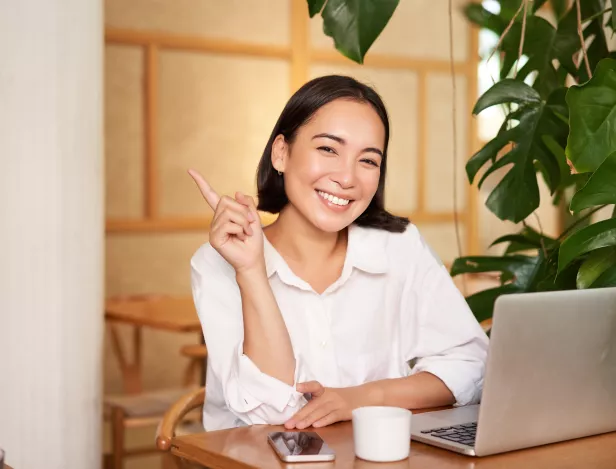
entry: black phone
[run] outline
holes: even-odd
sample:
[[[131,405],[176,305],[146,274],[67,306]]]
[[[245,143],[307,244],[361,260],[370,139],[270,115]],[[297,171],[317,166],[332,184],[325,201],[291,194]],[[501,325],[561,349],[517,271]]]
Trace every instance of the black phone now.
[[[335,459],[335,453],[316,432],[275,432],[268,434],[268,441],[277,454],[280,459],[285,462],[310,462],[331,461]]]

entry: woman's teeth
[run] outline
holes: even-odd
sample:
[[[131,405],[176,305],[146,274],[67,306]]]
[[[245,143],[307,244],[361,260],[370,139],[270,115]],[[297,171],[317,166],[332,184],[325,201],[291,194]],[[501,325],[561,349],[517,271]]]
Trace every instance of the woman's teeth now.
[[[330,194],[326,193],[322,191],[317,191],[318,194],[323,198],[334,204],[338,205],[343,206],[347,205],[350,201],[351,200],[339,198]]]

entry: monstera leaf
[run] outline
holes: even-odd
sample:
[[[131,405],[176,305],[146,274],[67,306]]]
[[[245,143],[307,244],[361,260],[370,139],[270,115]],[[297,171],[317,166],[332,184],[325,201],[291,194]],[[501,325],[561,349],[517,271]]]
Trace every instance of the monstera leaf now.
[[[569,208],[574,212],[578,212],[589,207],[606,204],[616,204],[616,151],[609,156],[605,160],[591,176],[585,186],[574,195]]]
[[[513,255],[502,257],[480,256],[461,257],[455,260],[451,269],[452,276],[468,273],[501,272],[501,278],[506,280],[510,283],[505,283],[498,287],[489,289],[472,295],[466,298],[468,304],[478,321],[482,321],[492,316],[495,301],[500,295],[530,291],[535,279],[536,274],[543,259],[542,255],[534,256]]]
[[[490,160],[492,164],[478,183],[480,187],[488,176],[498,169],[510,166],[508,171],[489,196],[485,204],[499,219],[521,222],[538,207],[540,199],[536,173],[537,167],[545,175],[546,181],[552,192],[560,185],[561,169],[555,156],[545,143],[543,136],[547,135],[564,147],[569,129],[562,117],[567,115],[564,89],[559,89],[552,93],[547,102],[542,101],[538,92],[524,83],[513,79],[506,79],[497,83],[480,98],[472,112],[476,114],[493,105],[505,103],[515,104],[519,107],[508,115],[505,123],[495,138],[489,142],[467,162],[466,169],[471,184],[478,172]],[[510,143],[514,145],[503,155],[498,158],[501,151]]]
[[[585,64],[576,64],[573,59],[581,49],[581,44],[577,30],[577,12],[575,7],[568,7],[565,1],[555,0],[551,3],[560,20],[556,28],[539,16],[529,15],[526,20],[523,53],[527,60],[517,73],[517,79],[524,80],[534,72],[533,87],[546,99],[555,89],[565,85],[566,75],[570,74],[580,82],[588,80]],[[607,41],[602,25],[600,12],[605,10],[604,0],[584,0],[581,5],[584,29],[583,33],[589,45],[588,54],[591,67],[595,67],[600,59],[608,55]],[[488,11],[479,3],[472,3],[466,6],[464,11],[468,19],[479,26],[490,30],[500,36],[519,7],[522,0],[500,1],[501,12],[497,15]],[[522,15],[520,14],[503,40],[500,49],[502,60],[501,79],[510,76],[519,56],[519,48],[522,31]],[[537,11],[546,1],[530,2],[532,14]]]
[[[616,217],[596,223],[592,224],[574,233],[563,242],[560,248],[558,266],[559,273],[576,259],[585,254],[605,247],[616,246]]]
[[[363,63],[365,55],[373,43],[385,27],[398,5],[399,0],[308,0],[308,5],[310,17],[314,16],[320,12],[323,19],[323,29],[325,34],[333,38],[336,48],[345,56],[358,63]]]
[[[616,268],[616,247],[608,247],[594,251],[589,257],[581,266],[577,275],[577,289],[583,289],[593,287],[595,283],[603,274],[607,272],[610,278],[611,274],[608,270]],[[601,282],[596,285],[607,286],[612,285],[605,285],[607,276]]]
[[[566,149],[567,155],[578,172],[584,172],[595,171],[612,152],[616,151],[616,60],[610,59],[605,59],[600,62],[595,71],[593,78],[586,84],[569,88],[566,99],[570,110],[570,133]]]
[[[522,251],[545,249],[550,249],[557,247],[558,241],[548,236],[543,235],[530,227],[526,226],[520,233],[505,235],[495,240],[491,245],[491,247],[503,243],[509,243],[509,244],[504,254],[510,254]]]

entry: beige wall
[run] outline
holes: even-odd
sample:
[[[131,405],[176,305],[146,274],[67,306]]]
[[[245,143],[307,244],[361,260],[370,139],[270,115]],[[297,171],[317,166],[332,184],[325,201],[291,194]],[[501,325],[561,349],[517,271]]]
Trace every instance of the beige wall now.
[[[150,31],[207,40],[227,47],[230,41],[256,45],[271,56],[159,48],[154,78],[157,84],[155,135],[157,216],[162,219],[196,219],[210,215],[185,170],[192,166],[205,173],[218,191],[225,193],[241,190],[254,193],[254,174],[257,162],[275,121],[294,87],[298,69],[307,79],[329,73],[347,73],[375,86],[384,99],[391,115],[392,135],[386,206],[396,213],[411,215],[438,254],[448,263],[458,255],[453,222],[452,91],[448,70],[447,1],[437,0],[402,0],[397,12],[368,55],[368,65],[360,67],[342,59],[322,31],[319,17],[307,24],[305,41],[313,52],[305,67],[297,60],[298,28],[292,28],[293,4],[305,7],[305,0],[131,0],[105,0],[105,18],[107,30],[116,29]],[[189,295],[189,259],[198,246],[207,240],[206,229],[150,231],[133,227],[146,215],[147,133],[148,108],[145,103],[146,53],[142,45],[108,44],[105,53],[106,208],[108,220],[130,222],[106,234],[106,295],[152,292]],[[469,53],[473,36],[457,11],[454,20],[457,99],[459,209],[465,218],[472,212],[463,167],[474,141],[469,110],[474,88],[474,57]],[[145,331],[145,386],[152,389],[179,383],[182,363],[177,355],[180,344],[197,341],[197,337]],[[105,391],[120,391],[119,373],[106,340],[105,359]],[[471,246],[473,233],[464,223],[460,224],[463,247]],[[435,216],[449,220],[433,222]]]

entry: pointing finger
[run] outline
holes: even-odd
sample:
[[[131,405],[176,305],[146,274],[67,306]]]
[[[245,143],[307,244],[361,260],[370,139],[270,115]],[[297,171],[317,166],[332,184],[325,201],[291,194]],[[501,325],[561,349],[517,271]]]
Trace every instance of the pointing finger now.
[[[191,169],[188,172],[193,179],[197,185],[201,193],[208,204],[215,211],[220,199],[219,195],[215,192],[209,184],[203,177],[203,176],[196,171]]]

